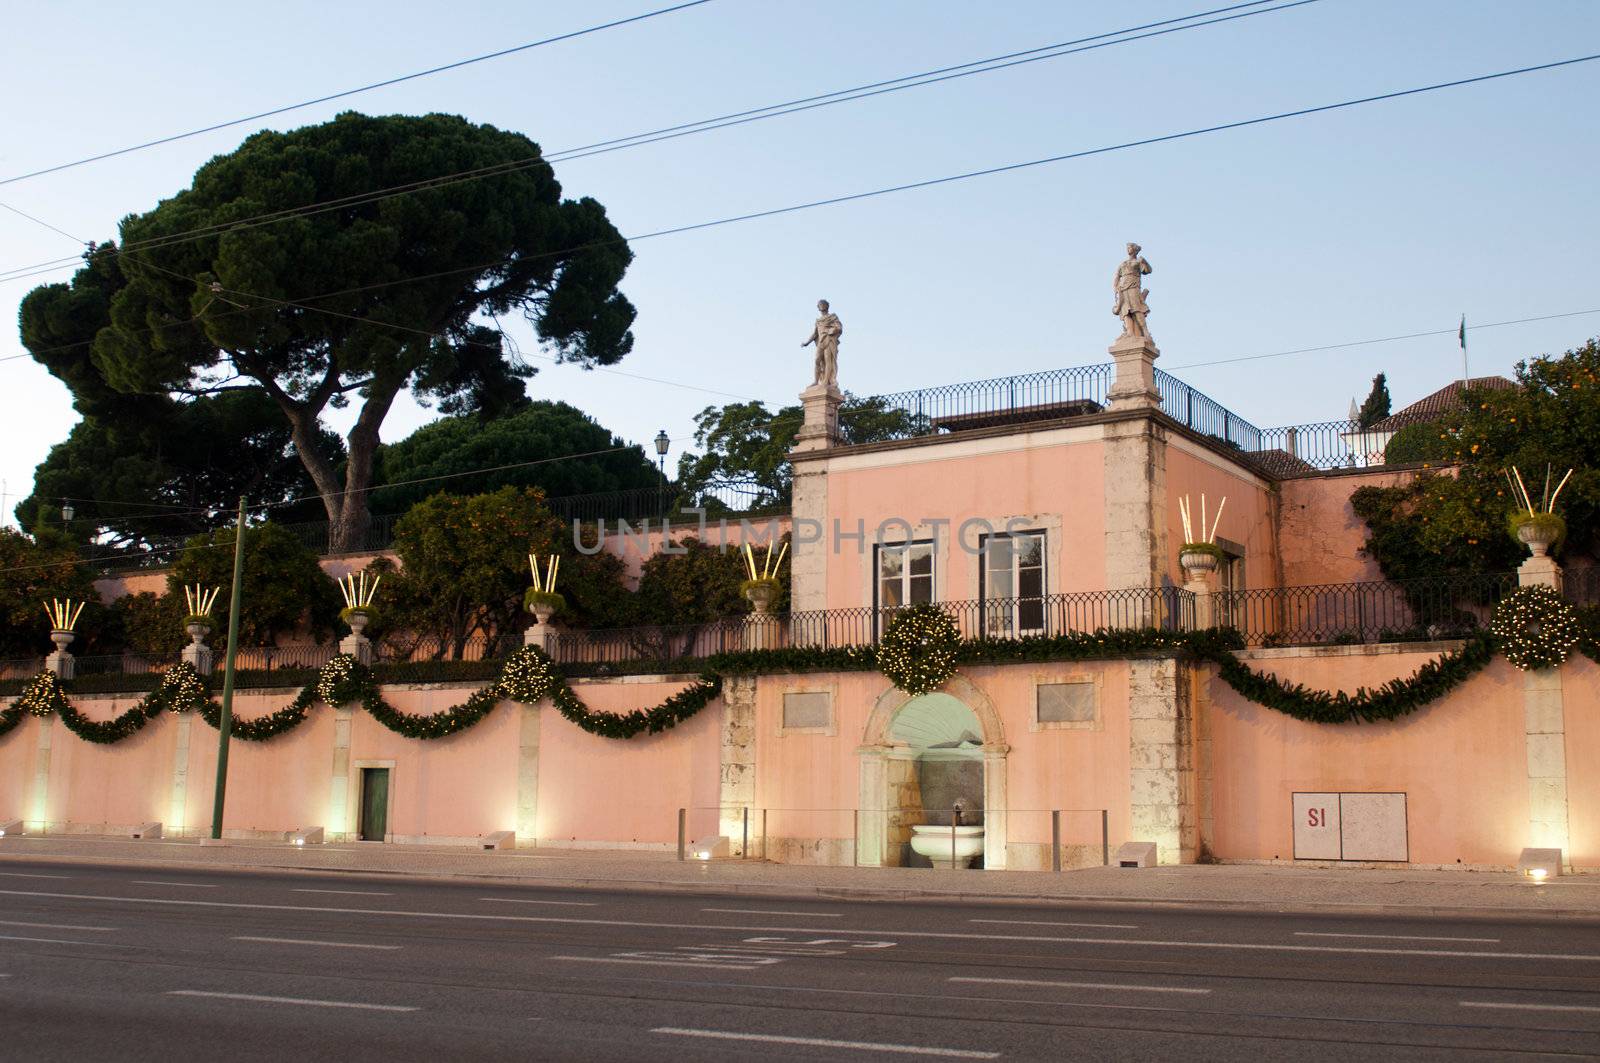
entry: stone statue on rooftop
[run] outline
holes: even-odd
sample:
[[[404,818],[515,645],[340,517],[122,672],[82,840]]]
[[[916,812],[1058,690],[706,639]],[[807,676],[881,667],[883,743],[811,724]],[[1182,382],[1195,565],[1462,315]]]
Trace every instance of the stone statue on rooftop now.
[[[1115,302],[1113,312],[1123,321],[1123,338],[1150,339],[1147,321],[1149,310],[1146,300],[1149,293],[1141,287],[1142,277],[1152,272],[1151,266],[1140,254],[1142,248],[1138,243],[1126,244],[1127,258],[1118,265],[1114,278]]]
[[[802,347],[816,344],[813,386],[837,387],[837,362],[839,339],[842,334],[842,323],[837,315],[830,312],[828,301],[822,300],[817,303],[819,314],[810,337],[802,343]]]

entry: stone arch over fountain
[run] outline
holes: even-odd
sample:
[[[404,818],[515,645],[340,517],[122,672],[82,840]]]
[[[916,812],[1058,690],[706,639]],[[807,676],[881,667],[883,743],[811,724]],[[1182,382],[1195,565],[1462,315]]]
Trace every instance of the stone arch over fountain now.
[[[888,688],[877,699],[867,721],[858,752],[860,787],[858,809],[858,860],[863,867],[899,863],[899,840],[894,837],[897,821],[895,776],[903,773],[919,751],[905,735],[896,735],[896,721],[908,707],[919,720],[908,722],[911,732],[939,725],[931,722],[943,716],[947,729],[954,713],[919,712],[933,705],[956,703],[971,715],[964,718],[975,722],[980,742],[971,752],[982,760],[984,823],[984,868],[1001,870],[1006,866],[1007,800],[1006,772],[1008,747],[1000,717],[989,697],[976,685],[958,672],[936,692],[917,697],[895,687]]]

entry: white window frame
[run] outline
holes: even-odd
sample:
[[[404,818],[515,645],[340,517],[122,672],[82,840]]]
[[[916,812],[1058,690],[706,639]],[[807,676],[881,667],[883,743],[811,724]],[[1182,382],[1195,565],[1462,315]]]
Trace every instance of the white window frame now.
[[[936,543],[933,539],[915,539],[894,543],[878,543],[873,546],[873,608],[876,626],[880,634],[894,609],[920,603],[912,595],[913,580],[926,579],[928,588],[928,603],[938,602],[937,572],[938,566]],[[904,554],[905,558],[899,577],[902,601],[896,605],[885,605],[882,592],[886,578],[883,572],[883,557],[890,552]],[[914,576],[911,571],[911,553],[919,548],[926,549],[929,567],[927,574]]]
[[[1014,531],[992,533],[981,536],[978,559],[983,631],[985,635],[997,634],[1003,637],[1019,637],[1046,633],[1049,623],[1046,601],[1049,595],[1048,530],[1041,528],[1028,528]],[[1021,538],[1037,538],[1039,542],[1039,596],[1025,599],[1016,593],[1006,596],[997,596],[992,593],[990,557],[990,545],[1001,540],[1012,542]],[[1037,626],[1022,626],[1019,603],[1024,600],[1037,600],[1039,604],[1039,622]],[[1013,593],[1020,589],[1022,568],[1018,564],[1017,550],[1012,549],[1010,574]],[[998,616],[991,608],[991,600],[996,601],[996,607],[1003,610]],[[1006,607],[998,607],[998,601],[1007,601]]]

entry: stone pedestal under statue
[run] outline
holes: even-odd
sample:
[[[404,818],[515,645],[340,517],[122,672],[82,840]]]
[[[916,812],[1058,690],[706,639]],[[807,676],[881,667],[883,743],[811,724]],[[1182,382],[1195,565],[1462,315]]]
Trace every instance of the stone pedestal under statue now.
[[[1155,359],[1161,354],[1149,336],[1122,336],[1108,348],[1115,363],[1114,379],[1108,394],[1109,408],[1113,410],[1138,409],[1154,409],[1160,407],[1160,395],[1155,383],[1153,373]]]
[[[800,451],[827,449],[840,441],[839,426],[839,410],[844,397],[838,386],[824,383],[812,385],[801,392],[803,411],[803,423],[797,435],[794,449]]]

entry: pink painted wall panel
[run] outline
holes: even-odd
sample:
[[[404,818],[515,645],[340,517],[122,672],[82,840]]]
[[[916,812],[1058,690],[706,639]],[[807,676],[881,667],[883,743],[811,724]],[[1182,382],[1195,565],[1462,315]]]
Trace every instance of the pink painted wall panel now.
[[[0,820],[31,819],[34,814],[29,799],[33,778],[40,720],[26,714],[20,723],[0,739]]]
[[[949,521],[940,532],[938,598],[963,601],[977,596],[977,558],[954,542],[961,525],[971,517],[1000,522],[1011,516],[1056,516],[1061,529],[1047,544],[1047,564],[1057,571],[1050,581],[1064,591],[1098,590],[1104,588],[1103,447],[1098,440],[1027,448],[1028,434],[1015,436],[1016,449],[990,454],[948,455],[947,447],[930,446],[893,455],[914,460],[910,463],[830,472],[827,497],[829,527],[824,545],[832,552],[832,521],[848,534],[854,534],[860,521],[866,528],[866,542],[844,541],[828,558],[827,601],[829,609],[871,606],[871,546],[883,521]],[[889,525],[890,541],[906,537],[900,524]],[[980,527],[968,532],[968,546],[975,549]]]
[[[1561,669],[1565,731],[1571,861],[1577,867],[1600,869],[1600,666],[1580,654],[1574,654]]]
[[[1205,496],[1206,512],[1215,520],[1218,501],[1226,499],[1216,534],[1244,546],[1247,587],[1257,589],[1277,586],[1276,555],[1277,548],[1271,512],[1271,490],[1264,482],[1245,472],[1230,472],[1172,446],[1167,451],[1168,531],[1170,557],[1166,561],[1168,573],[1174,583],[1181,585],[1184,577],[1176,556],[1184,540],[1179,500],[1187,495],[1190,499],[1194,535],[1200,536],[1201,496]]]
[[[51,758],[47,820],[90,826],[102,825],[127,826],[149,821],[167,821],[173,772],[175,721],[170,715],[154,719],[132,737],[107,746],[86,741],[66,729],[59,719],[52,721]],[[94,721],[108,720],[135,705],[138,695],[107,699],[76,699],[75,705],[83,715]]]
[[[358,707],[352,715],[350,760],[351,778],[358,780],[363,761],[391,761],[390,769],[389,783],[388,832],[394,835],[418,840],[471,838],[501,830],[515,830],[517,823],[517,770],[521,716],[520,706],[504,701],[472,728],[444,739],[416,740],[394,733]],[[463,702],[476,686],[428,688],[385,688],[386,699],[399,711],[423,716]],[[358,823],[353,815],[349,829],[355,830]],[[348,807],[353,811],[359,806],[353,799]]]
[[[224,815],[225,830],[283,832],[310,826],[321,826],[330,833],[338,829],[328,821],[333,737],[333,711],[318,703],[300,727],[265,742],[230,741],[228,787]],[[204,831],[209,829],[212,817],[218,740],[218,732],[197,716],[191,724],[185,822]],[[293,698],[297,690],[244,691],[235,695],[234,712],[238,720],[251,720],[278,710]]]
[[[1406,791],[1411,862],[1427,864],[1514,864],[1527,832],[1528,813],[1521,674],[1499,658],[1450,695],[1394,723],[1326,725],[1304,723],[1241,698],[1213,674],[1201,680],[1209,703],[1206,721],[1212,741],[1215,829],[1211,850],[1222,859],[1292,859],[1291,794],[1296,791]],[[1408,675],[1436,654],[1415,651],[1355,656],[1326,654],[1251,661],[1251,667],[1315,689],[1355,689]]]
[[[713,832],[719,795],[720,725],[723,709],[719,699],[676,727],[656,735],[642,734],[626,741],[593,736],[566,720],[547,702],[540,708],[539,835],[540,840],[663,845],[675,844],[678,807],[697,809],[691,828],[692,841]],[[685,681],[576,681],[571,686],[592,711],[622,712],[654,705],[685,687]]]
[[[1363,486],[1391,487],[1408,482],[1417,474],[1413,471],[1334,475],[1287,480],[1280,484],[1280,538],[1285,586],[1299,586],[1374,581],[1384,578],[1375,562],[1360,552],[1369,533],[1365,523],[1350,506],[1350,496]]]

